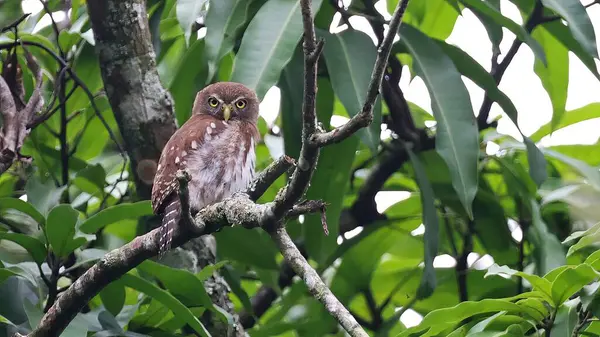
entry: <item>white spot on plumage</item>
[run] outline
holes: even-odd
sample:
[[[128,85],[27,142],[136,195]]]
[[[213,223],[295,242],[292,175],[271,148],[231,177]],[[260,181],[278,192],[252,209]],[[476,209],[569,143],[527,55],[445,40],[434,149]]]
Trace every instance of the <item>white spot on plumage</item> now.
[[[157,168],[157,170],[160,170],[162,166],[161,165],[160,163]]]
[[[194,141],[192,141],[191,145],[192,149],[197,149],[197,143],[194,139]]]
[[[205,141],[211,141],[212,138],[210,134],[206,133],[208,134],[205,134]]]
[[[175,147],[173,145],[170,150],[173,151]]]
[[[215,127],[216,129],[216,124],[213,122],[211,122],[210,125],[210,127],[214,129]]]
[[[222,123],[226,126],[228,126],[228,123],[226,121],[222,120]]]
[[[209,133],[209,136],[212,132],[212,128],[207,126],[206,131],[208,135]]]
[[[177,165],[180,161],[180,158],[178,157],[175,158],[175,162]]]
[[[185,152],[184,150],[181,154],[182,157],[185,157],[187,154],[186,150]]]

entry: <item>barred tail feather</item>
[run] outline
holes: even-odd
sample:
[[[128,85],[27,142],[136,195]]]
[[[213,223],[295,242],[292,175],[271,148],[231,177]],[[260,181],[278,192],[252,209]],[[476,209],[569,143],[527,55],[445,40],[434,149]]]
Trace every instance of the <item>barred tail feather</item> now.
[[[162,220],[161,230],[159,242],[159,258],[163,256],[171,248],[172,240],[175,228],[178,224],[181,218],[181,210],[180,203],[178,199],[177,199],[170,202],[165,208],[164,214]]]

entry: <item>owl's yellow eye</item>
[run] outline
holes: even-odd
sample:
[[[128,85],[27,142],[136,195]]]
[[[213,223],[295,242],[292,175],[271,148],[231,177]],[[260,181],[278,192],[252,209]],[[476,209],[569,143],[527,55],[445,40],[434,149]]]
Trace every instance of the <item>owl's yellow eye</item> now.
[[[238,100],[235,104],[238,109],[243,109],[246,105],[247,104],[245,100]]]
[[[216,98],[212,97],[211,96],[208,100],[208,104],[212,107],[213,107],[213,108],[218,106],[219,102]]]

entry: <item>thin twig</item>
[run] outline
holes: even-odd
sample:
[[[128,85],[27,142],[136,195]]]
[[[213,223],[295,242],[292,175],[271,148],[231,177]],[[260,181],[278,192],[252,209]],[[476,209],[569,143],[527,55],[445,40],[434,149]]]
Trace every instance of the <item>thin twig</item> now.
[[[297,274],[302,278],[312,296],[323,304],[328,311],[352,337],[367,337],[368,335],[362,328],[351,314],[324,283],[314,269],[308,263],[299,251],[289,236],[284,228],[281,227],[270,233],[272,238],[278,246],[287,263],[289,263]]]
[[[391,51],[392,43],[400,26],[403,16],[408,4],[408,0],[401,0],[398,4],[390,22],[388,34],[384,38],[378,50],[378,54],[372,74],[365,102],[361,111],[353,117],[345,124],[329,132],[314,134],[310,140],[313,143],[322,146],[339,142],[347,138],[352,135],[360,129],[369,125],[373,118],[373,108],[380,89],[387,62]]]

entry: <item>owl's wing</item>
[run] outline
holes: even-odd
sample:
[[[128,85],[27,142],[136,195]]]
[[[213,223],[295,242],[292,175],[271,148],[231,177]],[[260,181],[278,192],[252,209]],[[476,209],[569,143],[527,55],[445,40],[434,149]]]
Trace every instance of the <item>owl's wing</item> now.
[[[223,121],[209,115],[199,114],[195,114],[187,121],[174,133],[165,146],[160,157],[152,189],[152,194],[151,198],[153,210],[157,214],[161,212],[166,205],[165,201],[174,193],[178,187],[176,176],[177,171],[186,168],[186,156],[202,146],[207,141],[213,136],[221,133],[227,126]]]

